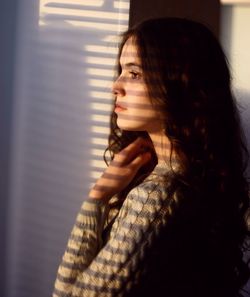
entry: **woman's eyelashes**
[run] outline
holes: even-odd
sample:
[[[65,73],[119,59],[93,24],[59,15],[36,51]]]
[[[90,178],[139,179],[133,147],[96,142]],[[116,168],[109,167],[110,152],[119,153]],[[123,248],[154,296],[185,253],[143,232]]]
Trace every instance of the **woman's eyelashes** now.
[[[133,70],[130,70],[129,73],[129,77],[134,80],[136,80],[140,78],[141,77],[141,73],[138,72]]]
[[[117,77],[117,81],[126,82],[130,80],[140,80],[142,77],[142,72],[135,70],[123,70],[120,74],[118,78]]]

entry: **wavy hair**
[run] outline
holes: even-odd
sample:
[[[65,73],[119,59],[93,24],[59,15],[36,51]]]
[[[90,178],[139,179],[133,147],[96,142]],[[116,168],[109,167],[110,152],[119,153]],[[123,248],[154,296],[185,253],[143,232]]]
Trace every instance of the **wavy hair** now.
[[[206,26],[190,20],[175,18],[149,19],[123,33],[118,59],[126,41],[132,36],[135,41],[141,61],[143,74],[152,104],[161,104],[164,115],[165,132],[171,144],[171,156],[174,151],[181,166],[181,171],[173,173],[170,199],[174,192],[180,193],[179,197],[184,197],[170,204],[174,211],[170,212],[173,220],[178,217],[178,209],[183,208],[182,215],[188,214],[191,208],[198,213],[204,210],[199,218],[203,222],[199,228],[210,239],[210,245],[222,250],[221,254],[226,261],[230,261],[234,281],[231,282],[232,290],[236,294],[249,277],[249,273],[242,259],[242,246],[247,234],[245,214],[249,206],[248,192],[249,188],[245,173],[248,160],[248,154],[241,126],[238,108],[231,90],[231,78],[227,60],[219,43],[213,34]],[[111,120],[111,130],[107,151],[113,160],[114,155],[139,136],[149,139],[147,132],[122,131],[117,125],[117,115],[112,111]],[[157,162],[156,155],[152,151],[153,157],[151,163],[140,169],[132,183],[123,191],[119,195],[120,202],[124,200],[130,189],[137,185],[150,173]],[[118,63],[118,75],[122,72]]]

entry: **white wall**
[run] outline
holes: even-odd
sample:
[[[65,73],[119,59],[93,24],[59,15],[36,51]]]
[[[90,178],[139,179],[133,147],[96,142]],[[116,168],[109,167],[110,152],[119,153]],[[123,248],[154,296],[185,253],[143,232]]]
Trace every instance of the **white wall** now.
[[[250,35],[249,31],[250,27],[250,3],[243,5],[223,5],[222,8],[221,36],[221,40],[228,57],[231,67],[234,91],[238,102],[248,143],[248,148],[250,148]],[[248,172],[250,176],[250,167]]]
[[[250,152],[250,35],[249,31],[250,27],[250,3],[243,5],[224,5],[222,8],[221,31],[221,40],[230,63],[233,80],[233,86],[234,90],[241,114],[244,129],[248,144],[248,148]],[[245,287],[246,293],[244,296],[249,296],[250,288],[250,280]],[[245,257],[246,261],[250,259],[250,254],[246,252]],[[250,177],[250,164],[248,164],[247,176]]]
[[[17,51],[15,75],[15,95],[12,136],[10,202],[8,213],[7,270],[7,297],[41,297],[50,296],[56,275],[56,271],[80,205],[87,195],[90,185],[102,170],[103,163],[102,156],[106,143],[110,105],[112,101],[111,86],[117,48],[117,35],[128,27],[129,1],[101,0],[23,0],[19,2]]]

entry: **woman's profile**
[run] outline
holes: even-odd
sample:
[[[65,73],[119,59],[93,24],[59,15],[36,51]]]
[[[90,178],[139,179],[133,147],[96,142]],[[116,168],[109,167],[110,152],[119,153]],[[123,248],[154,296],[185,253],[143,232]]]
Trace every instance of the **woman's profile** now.
[[[248,233],[245,215],[249,206],[248,183],[245,174],[248,154],[244,141],[237,106],[232,94],[230,74],[226,58],[219,43],[210,30],[200,23],[180,18],[160,18],[143,21],[123,34],[118,57],[118,75],[113,85],[114,103],[108,147],[105,154],[109,166],[90,191],[79,212],[57,275],[53,296],[68,297],[115,296],[218,297],[232,297],[241,296],[242,288],[249,278],[249,270],[243,260],[244,242]]]

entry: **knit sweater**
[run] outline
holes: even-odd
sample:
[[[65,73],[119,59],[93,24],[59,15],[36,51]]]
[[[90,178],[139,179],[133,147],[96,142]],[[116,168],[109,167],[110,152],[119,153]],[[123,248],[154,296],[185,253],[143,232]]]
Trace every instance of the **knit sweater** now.
[[[162,225],[167,224],[164,219],[168,206],[168,198],[160,179],[163,174],[170,170],[166,165],[158,164],[150,175],[141,184],[130,191],[117,214],[109,211],[109,206],[98,200],[90,199],[84,201],[68,242],[67,248],[58,271],[53,297],[59,296],[62,297],[68,296],[72,297],[113,296],[124,296],[130,292],[133,287],[139,282],[143,269],[141,265],[145,260],[146,251],[152,244],[157,233]],[[112,218],[114,221],[111,228],[109,228]]]
[[[171,168],[161,163],[157,165],[151,174],[138,186],[132,189],[128,194],[121,208],[116,210],[110,210],[109,205],[97,200],[89,199],[84,201],[68,242],[67,248],[58,271],[53,297],[109,297],[113,296],[140,297],[150,296],[183,297],[227,297],[236,296],[230,286],[233,281],[233,277],[230,258],[224,257],[225,253],[217,248],[211,240],[206,224],[210,213],[193,203],[189,192],[175,193],[170,197],[166,190],[166,177],[171,177]],[[173,215],[171,212],[176,201],[181,201]]]

